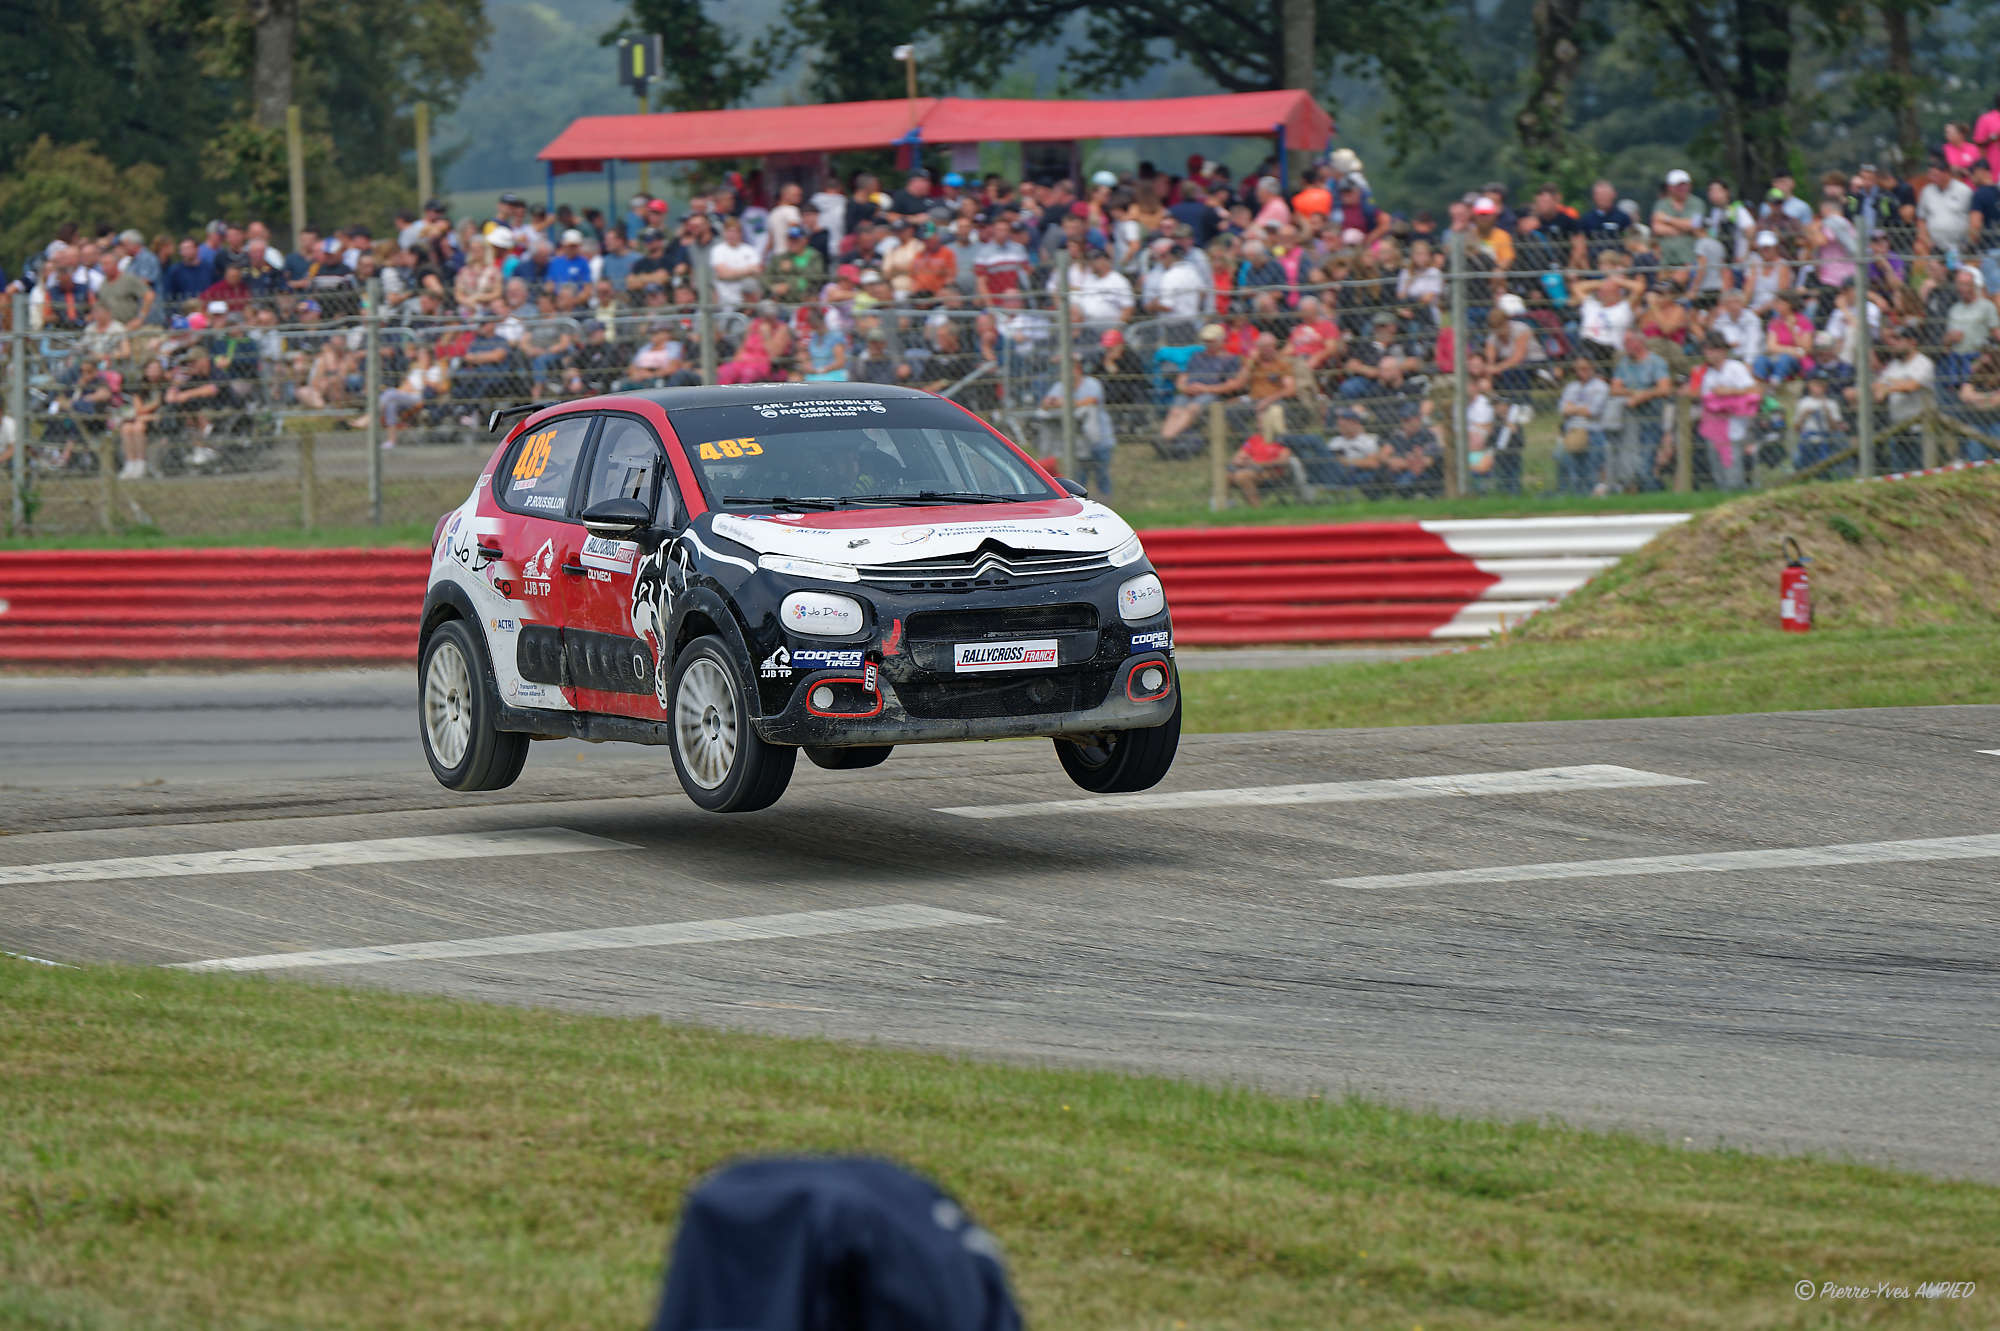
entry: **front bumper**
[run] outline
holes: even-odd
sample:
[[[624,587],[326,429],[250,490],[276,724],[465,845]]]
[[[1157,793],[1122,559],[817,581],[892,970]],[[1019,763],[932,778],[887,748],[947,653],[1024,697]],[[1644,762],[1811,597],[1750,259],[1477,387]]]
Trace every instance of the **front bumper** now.
[[[873,691],[866,687],[866,670],[827,670],[802,676],[784,709],[755,720],[756,731],[769,743],[833,747],[895,745],[977,739],[1077,736],[1113,731],[1152,728],[1167,723],[1179,703],[1177,674],[1167,654],[1147,651],[1104,666],[1093,663],[1048,673],[1024,672],[983,677],[937,676],[891,658],[877,666]],[[830,685],[837,697],[833,714],[813,706],[811,698],[819,685]],[[1139,675],[1150,665],[1165,673],[1165,685],[1149,692],[1139,685]],[[950,711],[990,712],[1004,707],[1003,715],[938,715]]]

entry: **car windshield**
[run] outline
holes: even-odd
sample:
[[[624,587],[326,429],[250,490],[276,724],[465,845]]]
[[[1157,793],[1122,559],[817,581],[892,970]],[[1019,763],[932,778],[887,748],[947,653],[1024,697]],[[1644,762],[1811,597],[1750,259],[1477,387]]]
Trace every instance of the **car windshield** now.
[[[1018,453],[951,404],[929,399],[831,399],[781,400],[761,405],[697,408],[673,413],[673,426],[694,465],[711,502],[726,508],[763,507],[813,509],[854,505],[914,505],[1045,500],[1059,495]]]

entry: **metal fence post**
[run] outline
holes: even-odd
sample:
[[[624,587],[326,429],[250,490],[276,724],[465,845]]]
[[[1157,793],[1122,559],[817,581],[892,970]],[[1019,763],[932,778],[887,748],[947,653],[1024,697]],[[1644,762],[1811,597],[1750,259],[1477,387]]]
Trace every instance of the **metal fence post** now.
[[[364,412],[367,422],[365,436],[370,524],[381,526],[383,509],[382,421],[379,406],[381,398],[381,357],[380,324],[382,289],[380,278],[370,278],[364,300]]]
[[[1209,439],[1210,469],[1210,510],[1218,513],[1228,506],[1225,408],[1220,399],[1212,395],[1209,402],[1207,423]]]
[[[7,413],[14,422],[15,434],[11,458],[12,489],[10,511],[11,529],[17,536],[26,532],[29,519],[26,498],[28,480],[27,453],[29,442],[29,423],[27,417],[27,359],[29,350],[27,294],[17,289],[13,294],[11,309],[11,329]]]
[[[1066,476],[1075,476],[1075,369],[1072,351],[1072,317],[1069,298],[1069,256],[1066,249],[1059,260],[1056,294],[1057,345],[1062,392],[1061,453],[1062,473]]]
[[[1674,413],[1675,473],[1674,489],[1676,493],[1690,493],[1693,488],[1693,450],[1695,437],[1693,427],[1695,400],[1684,392],[1671,405]]]
[[[1448,235],[1451,330],[1453,339],[1452,408],[1449,446],[1451,453],[1446,470],[1447,495],[1456,497],[1470,491],[1467,441],[1467,422],[1469,391],[1469,335],[1467,325],[1464,274],[1464,236],[1455,228]]]
[[[1869,317],[1869,211],[1863,206],[1857,217],[1857,255],[1854,279],[1854,310],[1856,347],[1855,368],[1858,474],[1863,479],[1873,476],[1875,469],[1874,436],[1872,340]]]
[[[717,383],[717,351],[714,312],[714,290],[709,253],[705,246],[696,246],[693,256],[693,265],[696,282],[697,308],[697,329],[700,353],[700,371],[702,384],[711,386]]]
[[[303,531],[312,531],[316,521],[315,466],[315,435],[309,430],[300,436],[299,449],[300,484],[300,520]]]

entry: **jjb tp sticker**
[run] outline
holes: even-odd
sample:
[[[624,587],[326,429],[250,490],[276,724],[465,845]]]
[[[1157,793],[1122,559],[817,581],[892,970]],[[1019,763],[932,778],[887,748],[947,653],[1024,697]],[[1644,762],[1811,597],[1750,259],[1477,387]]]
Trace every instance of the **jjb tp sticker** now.
[[[638,542],[623,541],[593,535],[585,537],[579,561],[585,567],[618,573],[632,573],[638,554]]]
[[[1049,639],[1004,643],[954,644],[954,671],[960,673],[1021,669],[1052,668],[1058,663],[1058,640]]]

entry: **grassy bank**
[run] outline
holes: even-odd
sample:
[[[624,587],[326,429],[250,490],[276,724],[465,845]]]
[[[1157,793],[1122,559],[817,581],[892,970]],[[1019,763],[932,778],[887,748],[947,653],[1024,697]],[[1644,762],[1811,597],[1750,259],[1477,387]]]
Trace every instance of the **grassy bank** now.
[[[262,980],[112,968],[58,971],[0,959],[7,1074],[0,1082],[0,1326],[616,1327],[645,1324],[680,1194],[708,1168],[744,1152],[886,1152],[938,1178],[1001,1238],[1033,1326],[1238,1328],[1820,1325],[1819,1310],[1793,1298],[1795,1279],[1986,1278],[2000,1260],[2000,1191],[1838,1164],[1691,1150],[1559,1127],[1453,1120],[1354,1102],[1289,1099],[1100,1073],[1029,1071],[923,1056]],[[1984,1287],[1971,1303],[1922,1305],[1926,1325],[1973,1325],[1993,1312]]]
[[[1787,636],[1775,630],[1544,643],[1517,639],[1457,653],[1406,661],[1293,669],[1190,672],[1183,676],[1187,728],[1205,732],[1700,715],[1838,708],[2000,703],[2000,679],[1991,670],[2000,638],[1991,627],[1825,631]]]

